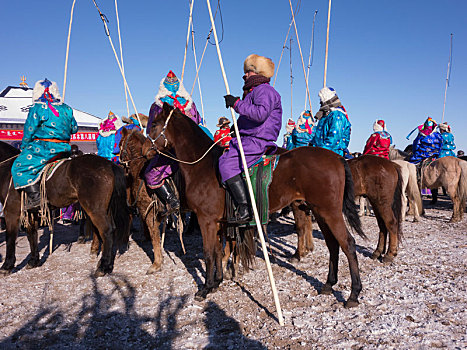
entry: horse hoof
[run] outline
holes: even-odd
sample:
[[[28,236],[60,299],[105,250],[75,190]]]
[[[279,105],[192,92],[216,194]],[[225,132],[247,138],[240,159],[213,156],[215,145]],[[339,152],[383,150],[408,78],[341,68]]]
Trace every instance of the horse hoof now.
[[[372,260],[377,260],[381,255],[381,253],[377,251],[373,252],[373,253],[371,257]]]
[[[382,259],[382,262],[386,264],[392,263],[394,259],[394,257],[389,255],[385,255]]]
[[[98,257],[99,253],[100,252],[94,251],[91,250],[90,252],[90,256],[93,258]]]
[[[4,268],[0,269],[0,276],[7,276],[11,274],[12,273],[12,269],[2,269]]]
[[[201,301],[205,300],[208,293],[207,289],[205,288],[204,288],[200,290],[195,294],[195,300],[197,301]]]
[[[32,269],[38,267],[40,265],[38,261],[34,261],[34,262],[29,261],[26,266],[26,269]]]
[[[84,237],[80,237],[79,239],[78,237],[77,244],[85,244],[85,238]]]
[[[159,271],[161,270],[161,266],[157,266],[151,265],[146,272],[146,275],[149,275],[154,274]]]
[[[327,284],[325,284],[321,289],[320,294],[325,295],[331,295],[333,291],[332,290],[332,286],[331,286]]]
[[[456,223],[461,221],[461,219],[459,218],[451,218],[449,222],[452,223]]]
[[[289,262],[293,264],[301,262],[300,261],[300,257],[299,255],[295,253],[296,254],[292,255],[289,259]]]
[[[94,278],[95,277],[97,278],[102,277],[106,275],[106,272],[100,269],[97,269],[94,274]]]
[[[223,278],[226,280],[233,280],[234,276],[234,273],[231,268],[226,269],[223,273]]]
[[[359,302],[356,300],[350,300],[350,299],[346,301],[344,305],[345,308],[350,308],[355,307],[359,305]]]

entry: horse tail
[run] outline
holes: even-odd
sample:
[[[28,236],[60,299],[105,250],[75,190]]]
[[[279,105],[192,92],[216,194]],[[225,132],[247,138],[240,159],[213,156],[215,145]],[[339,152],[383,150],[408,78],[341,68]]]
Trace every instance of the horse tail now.
[[[393,197],[392,209],[394,216],[396,220],[397,228],[397,234],[399,241],[402,237],[402,230],[401,226],[402,216],[402,194],[403,180],[401,168],[398,164],[394,163],[397,173],[397,182]]]
[[[239,228],[236,237],[236,253],[240,259],[241,264],[247,272],[250,269],[254,262],[254,258],[256,254],[257,248],[257,244],[255,238],[256,231],[256,227],[249,227],[245,228]]]
[[[409,176],[407,186],[407,190],[409,198],[410,197],[417,207],[418,208],[412,208],[418,210],[419,215],[423,215],[424,213],[423,202],[421,196],[420,190],[418,186],[417,176],[416,169],[415,165],[411,163],[408,163]]]
[[[343,204],[343,209],[342,209],[344,216],[345,216],[350,227],[362,237],[367,238],[363,231],[361,225],[360,217],[358,216],[358,212],[356,208],[354,190],[354,186],[351,171],[349,166],[344,158],[340,158],[345,170],[345,182]]]
[[[461,206],[461,214],[465,209],[465,205],[467,198],[467,161],[461,160],[459,160],[459,164],[461,169],[461,174],[458,185],[457,189],[457,193],[460,200]]]
[[[114,177],[114,186],[108,210],[109,216],[110,214],[116,227],[114,237],[115,240],[118,245],[127,245],[129,240],[130,220],[130,212],[127,201],[127,196],[125,176],[123,170],[112,162],[112,169]]]

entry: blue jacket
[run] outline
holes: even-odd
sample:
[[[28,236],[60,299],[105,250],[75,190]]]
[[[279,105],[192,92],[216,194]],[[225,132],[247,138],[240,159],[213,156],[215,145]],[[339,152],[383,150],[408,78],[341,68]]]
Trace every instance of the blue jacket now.
[[[344,155],[344,151],[348,146],[350,140],[351,124],[344,113],[339,107],[320,119],[318,124],[316,127],[316,131],[310,145],[313,146],[328,149],[342,156]]]
[[[456,156],[453,150],[457,148],[456,147],[454,141],[454,136],[449,132],[445,132],[441,134],[443,140],[441,150],[439,155],[439,159],[440,158],[447,156],[451,156],[455,157]]]
[[[303,146],[308,146],[312,139],[314,135],[314,128],[311,134],[307,132],[299,132],[295,127],[287,141],[287,150],[289,150]]]
[[[413,143],[413,153],[409,161],[412,163],[418,163],[423,160],[432,156],[438,156],[443,142],[443,138],[439,132],[432,132],[430,135],[426,135],[419,133]]]

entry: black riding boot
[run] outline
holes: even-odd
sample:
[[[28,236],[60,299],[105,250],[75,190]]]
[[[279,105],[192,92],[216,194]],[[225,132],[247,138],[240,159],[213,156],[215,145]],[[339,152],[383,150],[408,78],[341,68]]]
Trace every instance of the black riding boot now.
[[[239,174],[228,180],[226,182],[227,187],[235,202],[237,207],[235,213],[235,217],[231,218],[227,218],[227,223],[240,224],[245,224],[251,221],[252,217],[251,216],[250,205],[249,207],[245,183],[241,175]]]
[[[180,205],[180,203],[176,195],[172,190],[172,188],[166,183],[168,182],[164,182],[164,184],[158,188],[152,190],[156,193],[156,194],[168,208],[167,212],[161,214],[171,213],[179,209]]]
[[[38,180],[36,183],[25,188],[24,189],[27,195],[27,199],[25,204],[25,208],[26,210],[30,210],[38,208],[40,204],[40,183]]]

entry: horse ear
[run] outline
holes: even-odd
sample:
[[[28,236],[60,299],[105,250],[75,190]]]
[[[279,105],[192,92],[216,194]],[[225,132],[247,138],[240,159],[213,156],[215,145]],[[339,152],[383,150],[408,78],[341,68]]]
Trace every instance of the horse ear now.
[[[128,130],[124,127],[122,129],[122,137],[125,138],[128,134]]]

